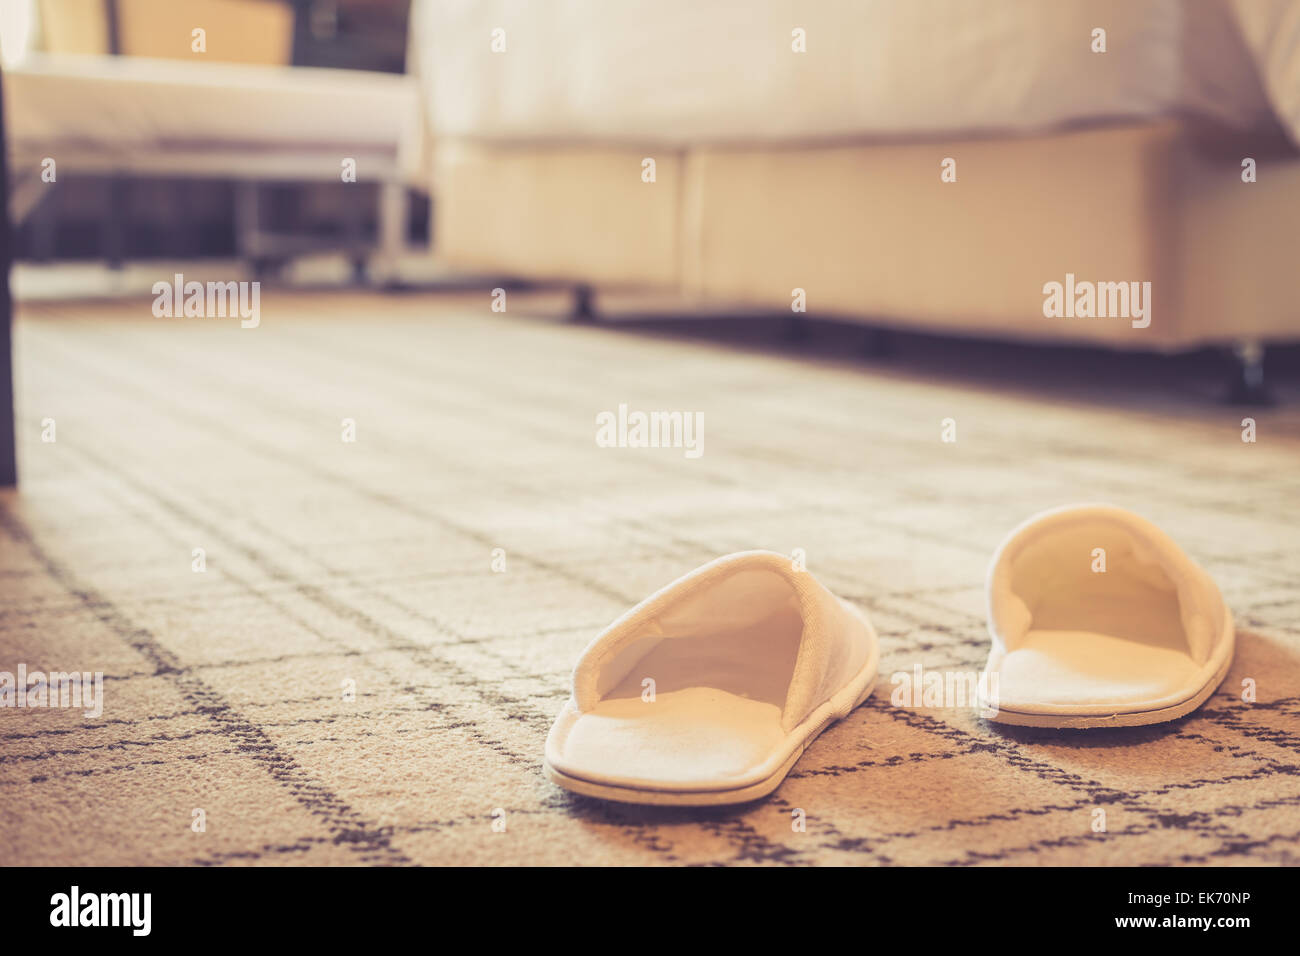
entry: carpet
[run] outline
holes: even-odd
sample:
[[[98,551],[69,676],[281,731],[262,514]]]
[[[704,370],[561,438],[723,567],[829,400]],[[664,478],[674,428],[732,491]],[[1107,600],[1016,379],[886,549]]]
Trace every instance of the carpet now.
[[[966,345],[949,346],[951,372],[628,327],[611,329],[556,323],[513,294],[506,315],[491,312],[490,297],[266,292],[260,328],[241,329],[236,319],[152,319],[148,301],[26,304],[16,325],[21,490],[0,495],[0,670],[103,671],[102,715],[66,708],[0,709],[0,838],[14,864],[946,864],[1294,864],[1300,861],[1300,422],[1293,405],[1249,413],[1119,376],[1073,374],[1031,360],[982,377],[962,373]],[[544,780],[541,750],[578,653],[603,626],[654,589],[717,555],[754,547],[801,555],[822,583],[869,613],[882,638],[881,682],[871,700],[818,738],[771,798],[733,809],[641,809],[573,796]],[[1071,733],[997,727],[964,708],[892,706],[891,675],[914,670],[978,671],[987,651],[982,583],[989,557],[1006,530],[1036,510],[1077,500],[1118,503],[1153,519],[1214,575],[1237,617],[1238,654],[1224,685],[1193,715],[1159,727]],[[595,417],[620,406],[703,414],[702,455],[673,448],[597,447]],[[1257,419],[1257,442],[1241,441],[1244,415]]]

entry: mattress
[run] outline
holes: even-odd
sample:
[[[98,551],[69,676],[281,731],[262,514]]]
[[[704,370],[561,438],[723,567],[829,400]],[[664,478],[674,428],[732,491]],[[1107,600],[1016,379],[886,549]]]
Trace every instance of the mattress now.
[[[1242,130],[1274,123],[1278,112],[1300,139],[1300,4],[1293,0],[803,0],[546,0],[418,0],[413,10],[410,63],[422,86],[431,129],[441,136],[499,141],[630,142],[675,145],[788,142],[982,133],[1035,133],[1075,124],[1195,115]],[[1092,52],[1096,28],[1106,30],[1106,52]],[[795,29],[803,30],[806,52],[793,52]]]

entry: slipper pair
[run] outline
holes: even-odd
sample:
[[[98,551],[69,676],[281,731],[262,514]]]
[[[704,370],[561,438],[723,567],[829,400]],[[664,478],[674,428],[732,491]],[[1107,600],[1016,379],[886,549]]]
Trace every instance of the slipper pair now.
[[[738,803],[765,796],[777,787],[815,737],[870,696],[880,658],[876,633],[863,613],[836,597],[786,556],[757,550],[719,558],[667,586],[614,622],[582,653],[573,675],[573,692],[547,738],[544,771],[554,782],[574,792],[621,802],[694,806]],[[1185,715],[1205,701],[1225,676],[1233,655],[1233,622],[1214,582],[1153,524],[1121,508],[1077,505],[1039,514],[1014,530],[995,554],[988,578],[990,654],[980,685],[980,711],[995,722],[1044,727],[1079,728],[1151,724]]]

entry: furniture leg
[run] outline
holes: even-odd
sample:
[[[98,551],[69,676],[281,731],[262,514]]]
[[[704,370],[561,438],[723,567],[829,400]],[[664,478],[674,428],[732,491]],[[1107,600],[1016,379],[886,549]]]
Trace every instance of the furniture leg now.
[[[593,303],[593,290],[591,286],[586,284],[580,284],[574,287],[573,308],[571,314],[571,320],[578,323],[596,323],[597,318]]]
[[[1265,406],[1274,404],[1275,399],[1264,378],[1264,345],[1257,340],[1242,340],[1234,344],[1232,351],[1232,369],[1226,400],[1229,404]]]
[[[130,182],[124,176],[112,176],[109,182],[109,211],[107,221],[104,225],[104,242],[105,258],[110,268],[116,270],[122,268],[126,258],[128,229],[130,213]]]
[[[371,267],[372,277],[382,283],[393,281],[397,278],[399,260],[406,247],[409,221],[409,203],[405,187],[401,182],[391,181],[382,183],[380,187],[378,224],[379,248]]]
[[[256,260],[260,254],[258,237],[260,221],[259,188],[256,182],[240,180],[235,185],[234,225],[237,251],[240,257],[250,260]]]
[[[13,362],[11,328],[12,315],[9,276],[12,251],[9,212],[8,144],[5,130],[3,84],[3,76],[0,70],[0,487],[14,487],[17,483],[16,448],[16,425],[13,382]]]

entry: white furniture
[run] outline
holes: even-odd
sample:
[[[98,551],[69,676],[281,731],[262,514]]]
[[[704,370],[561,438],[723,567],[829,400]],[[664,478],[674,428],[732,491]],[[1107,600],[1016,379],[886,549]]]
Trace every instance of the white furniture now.
[[[256,184],[263,182],[341,181],[345,160],[355,160],[356,181],[381,183],[381,259],[397,255],[405,238],[405,185],[418,183],[421,123],[417,88],[408,76],[355,71],[181,61],[132,57],[33,54],[5,74],[6,117],[11,150],[12,214],[19,223],[50,187],[41,177],[43,158],[54,158],[59,181],[86,174],[231,178],[240,183],[237,215],[242,254],[255,259],[284,252],[285,245],[257,228]]]
[[[438,211],[437,253],[451,266],[602,285],[675,289],[687,301],[790,310],[794,289],[804,289],[809,311],[887,327],[1161,349],[1297,338],[1300,316],[1290,285],[1300,229],[1300,4],[1271,0],[827,0],[703,4],[690,0],[569,0],[548,5],[499,0],[416,0],[411,53],[435,139],[432,186]],[[1145,328],[1124,320],[1045,317],[1044,286],[1069,275],[1095,282],[1151,282],[1155,315]],[[1256,182],[1242,181],[1246,158],[1255,161]],[[954,160],[955,182],[940,179],[945,159]],[[656,162],[653,184],[641,177],[647,158]]]

